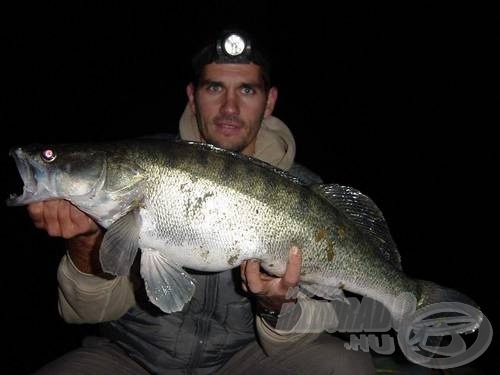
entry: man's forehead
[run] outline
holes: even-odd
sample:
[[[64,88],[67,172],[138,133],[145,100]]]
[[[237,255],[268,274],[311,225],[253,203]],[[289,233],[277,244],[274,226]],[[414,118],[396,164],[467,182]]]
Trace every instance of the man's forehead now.
[[[260,66],[252,63],[246,64],[223,64],[211,63],[206,65],[205,65],[203,73],[203,80],[218,81],[224,81],[225,79],[232,80],[240,80],[243,82],[251,83],[252,82],[260,84],[263,80],[261,73]]]

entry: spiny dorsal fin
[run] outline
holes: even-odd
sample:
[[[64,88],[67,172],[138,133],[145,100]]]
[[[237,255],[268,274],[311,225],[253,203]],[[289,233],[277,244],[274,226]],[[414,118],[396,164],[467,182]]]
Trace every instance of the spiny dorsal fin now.
[[[334,184],[317,184],[311,186],[311,189],[325,198],[336,207],[346,214],[359,228],[367,234],[371,240],[375,242],[385,259],[386,259],[399,269],[402,270],[400,255],[398,251],[382,212],[370,198],[359,191],[351,187]]]

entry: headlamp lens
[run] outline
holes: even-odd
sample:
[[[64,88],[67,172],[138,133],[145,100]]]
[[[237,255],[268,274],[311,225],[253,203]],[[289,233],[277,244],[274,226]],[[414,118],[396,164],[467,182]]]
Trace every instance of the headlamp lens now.
[[[223,46],[224,46],[224,50],[228,55],[235,56],[242,54],[245,49],[245,42],[243,38],[239,35],[237,34],[231,34],[225,38]]]

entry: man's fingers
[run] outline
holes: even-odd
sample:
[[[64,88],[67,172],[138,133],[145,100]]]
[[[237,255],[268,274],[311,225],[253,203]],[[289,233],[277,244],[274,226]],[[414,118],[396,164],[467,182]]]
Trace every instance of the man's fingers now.
[[[44,222],[43,211],[44,203],[42,202],[35,202],[37,203],[32,203],[27,206],[28,213],[30,217],[34,223],[37,228],[43,228]]]
[[[246,283],[246,275],[245,277],[246,267],[247,261],[246,260],[242,262],[240,266],[240,271],[241,279],[243,283]]]
[[[289,257],[285,273],[282,278],[282,285],[286,288],[294,286],[300,281],[300,274],[302,262],[302,254],[299,248],[293,245],[289,252]]]
[[[76,228],[75,222],[71,218],[71,212],[73,207],[69,202],[65,201],[60,201],[57,211],[58,217],[58,222],[60,226],[61,230],[61,236],[64,238],[70,238],[74,233]]]
[[[264,283],[262,279],[262,275],[260,271],[260,261],[252,259],[245,262],[245,266],[244,273],[242,277],[247,288],[251,292],[255,294],[259,294],[263,292]]]
[[[246,266],[245,272],[245,276],[247,284],[249,284],[250,288],[252,290],[251,286],[254,285],[259,284],[260,282],[261,277],[260,272],[260,262],[256,260],[252,259],[247,261]]]
[[[61,236],[61,229],[60,224],[58,218],[58,210],[61,200],[49,200],[51,201],[46,201],[43,210],[44,222],[45,228],[47,232],[50,236]]]
[[[69,218],[72,222],[76,224],[85,223],[89,223],[92,221],[91,218],[75,206],[71,204],[70,205],[68,201],[69,214]]]
[[[69,218],[68,223],[70,223],[72,232],[71,235],[84,233],[89,234],[95,233],[99,231],[99,227],[95,221],[86,214],[76,207],[68,202],[69,212]]]
[[[60,202],[60,200],[49,200],[44,202],[43,213],[45,222],[49,222],[56,221],[57,219],[58,213],[58,209]]]
[[[57,219],[60,222],[66,222],[70,220],[70,208],[71,208],[70,204],[66,201],[61,200],[63,201],[58,201],[58,204],[56,209]]]
[[[29,215],[37,228],[45,230],[50,236],[57,237],[61,237],[69,239],[81,234],[90,235],[97,234],[100,230],[99,225],[86,214],[68,201],[60,199],[55,199],[42,202],[32,203],[27,208]]]
[[[241,285],[243,291],[245,292],[249,292],[249,288],[247,284],[247,278],[246,276],[248,260],[244,260],[240,266],[240,273],[242,282]]]
[[[286,270],[284,274],[281,278],[271,276],[261,272],[259,260],[253,259],[245,261],[241,264],[240,269],[243,287],[245,291],[249,291],[255,294],[268,295],[268,296],[284,294],[288,288],[293,287],[300,281],[300,275],[302,260],[301,251],[295,246],[290,249]]]

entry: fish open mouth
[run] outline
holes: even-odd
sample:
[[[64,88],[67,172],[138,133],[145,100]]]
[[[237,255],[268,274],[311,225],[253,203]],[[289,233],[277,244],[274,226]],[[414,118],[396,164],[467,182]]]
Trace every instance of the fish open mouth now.
[[[33,172],[33,167],[26,157],[22,149],[18,148],[16,149],[12,149],[9,154],[14,158],[18,171],[24,185],[22,193],[18,195],[12,193],[6,201],[7,206],[20,206],[29,203],[41,200],[38,184]]]

